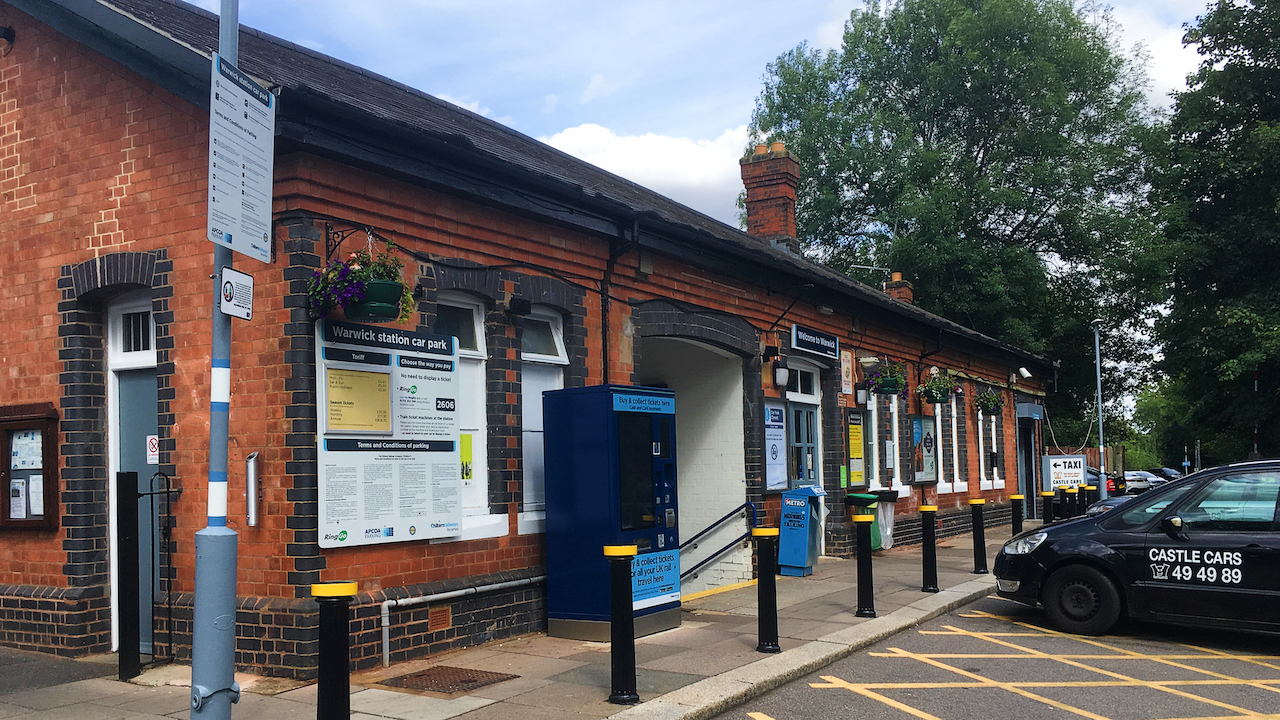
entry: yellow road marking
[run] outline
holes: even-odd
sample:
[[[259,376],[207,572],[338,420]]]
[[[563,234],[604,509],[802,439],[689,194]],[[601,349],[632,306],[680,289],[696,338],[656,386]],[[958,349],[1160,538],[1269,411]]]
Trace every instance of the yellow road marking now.
[[[983,637],[983,633],[967,632],[970,636],[1003,646],[1027,650],[1029,656],[1055,660],[1064,664],[1122,680],[1132,680],[1140,686],[1150,687],[1168,693],[1208,704],[1245,715],[1251,714],[1249,710],[1223,702],[1185,692],[1173,687],[1158,684],[1151,681],[1143,681],[1118,673],[1071,660],[1058,658],[1042,651],[1025,648],[995,638]],[[1122,649],[1116,648],[1075,636],[1068,636],[1061,633],[1056,634],[1062,637],[1070,637],[1076,640],[1115,651],[1136,654]],[[952,626],[944,626],[960,632],[966,632]],[[1176,667],[1176,663],[1167,663]]]
[[[942,720],[938,717],[867,689],[865,685],[849,683],[833,676],[820,676],[828,682],[821,684],[811,683],[809,687],[818,688],[842,688],[878,701],[884,704],[924,720]]]
[[[942,630],[917,630],[919,634],[970,637],[1018,651],[1007,653],[913,653],[893,646],[886,652],[868,652],[869,657],[909,659],[953,673],[969,680],[949,682],[902,682],[852,683],[833,676],[821,676],[825,683],[811,683],[810,687],[820,689],[842,688],[924,720],[942,719],[877,692],[885,690],[924,689],[997,688],[1093,720],[1111,720],[1104,716],[1031,692],[1030,688],[1144,687],[1218,707],[1234,714],[1228,715],[1174,718],[1168,720],[1280,720],[1280,713],[1260,713],[1177,689],[1181,687],[1208,686],[1248,686],[1280,693],[1280,679],[1244,679],[1178,662],[1206,659],[1234,659],[1280,671],[1280,665],[1267,661],[1280,660],[1280,656],[1264,654],[1237,654],[1185,644],[1180,645],[1196,652],[1147,655],[1100,641],[1050,630],[1008,617],[977,611],[960,617],[1000,620],[1033,632],[977,632],[948,625]],[[1003,682],[945,663],[942,659],[1028,659],[1050,660],[1105,676],[1108,680]],[[1086,664],[1081,660],[1146,660],[1208,676],[1203,679],[1164,680],[1148,681]],[[1051,654],[999,638],[1042,637],[1071,639],[1114,654],[1085,653]],[[753,720],[774,720],[763,714],[748,713]]]
[[[775,719],[763,713],[755,712],[749,712],[747,714],[749,718],[752,718],[752,720],[773,720]]]

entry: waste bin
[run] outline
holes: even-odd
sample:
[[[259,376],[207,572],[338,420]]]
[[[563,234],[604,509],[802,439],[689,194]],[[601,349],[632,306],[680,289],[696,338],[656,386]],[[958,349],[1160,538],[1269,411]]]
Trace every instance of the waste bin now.
[[[877,523],[880,537],[879,549],[890,549],[893,544],[893,536],[895,509],[895,502],[899,495],[897,491],[891,490],[875,490],[871,492],[879,499],[876,506]]]
[[[804,486],[783,493],[779,547],[779,573],[788,576],[805,576],[811,574],[819,556],[821,524],[821,498],[826,495],[822,489],[814,486]]]
[[[849,514],[865,515],[870,514],[874,516],[879,498],[876,494],[864,493],[847,493],[845,500],[846,507],[858,508],[855,512]],[[870,532],[871,536],[871,548],[875,550],[881,548],[881,538],[878,517],[871,524]]]

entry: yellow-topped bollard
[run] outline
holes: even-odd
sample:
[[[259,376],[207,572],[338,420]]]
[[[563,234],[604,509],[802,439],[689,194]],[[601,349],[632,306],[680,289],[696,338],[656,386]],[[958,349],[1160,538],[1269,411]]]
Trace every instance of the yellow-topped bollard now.
[[[639,702],[637,689],[636,672],[632,578],[632,560],[638,553],[638,545],[607,545],[603,547],[603,555],[608,559],[610,572],[610,599],[611,677],[612,689],[607,701],[617,704],[634,704]]]
[[[780,533],[780,528],[753,527],[750,533],[756,541],[758,579],[757,583],[758,597],[758,639],[757,652],[773,654],[781,652],[778,635],[776,580],[778,565],[778,545]]]
[[[988,574],[985,539],[984,512],[985,499],[975,498],[968,501],[971,508],[974,561],[974,574]]]
[[[1025,496],[1021,494],[1015,494],[1010,496],[1012,506],[1011,515],[1012,535],[1016,536],[1023,531],[1024,507]]]
[[[358,591],[358,583],[349,581],[331,581],[311,584],[311,594],[319,606],[318,633],[317,720],[345,720],[350,717],[350,690],[349,673],[350,651],[350,600]]]
[[[857,546],[857,588],[858,606],[855,616],[860,617],[876,617],[874,606],[874,593],[872,571],[872,545],[871,530],[872,524],[876,519],[875,515],[862,514],[852,516],[851,520],[855,523]]]

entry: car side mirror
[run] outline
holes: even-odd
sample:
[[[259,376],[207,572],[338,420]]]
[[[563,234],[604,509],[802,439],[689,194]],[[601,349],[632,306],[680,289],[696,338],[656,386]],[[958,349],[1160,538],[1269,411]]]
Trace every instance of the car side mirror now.
[[[1172,515],[1163,519],[1161,525],[1164,532],[1171,537],[1175,539],[1186,540],[1187,536],[1184,530],[1182,518],[1176,515]]]

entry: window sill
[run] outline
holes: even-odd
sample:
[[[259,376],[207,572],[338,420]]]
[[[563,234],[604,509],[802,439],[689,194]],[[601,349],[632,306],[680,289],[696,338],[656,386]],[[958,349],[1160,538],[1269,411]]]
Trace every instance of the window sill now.
[[[545,532],[545,527],[546,515],[545,510],[518,513],[518,534],[523,535],[536,534]]]

